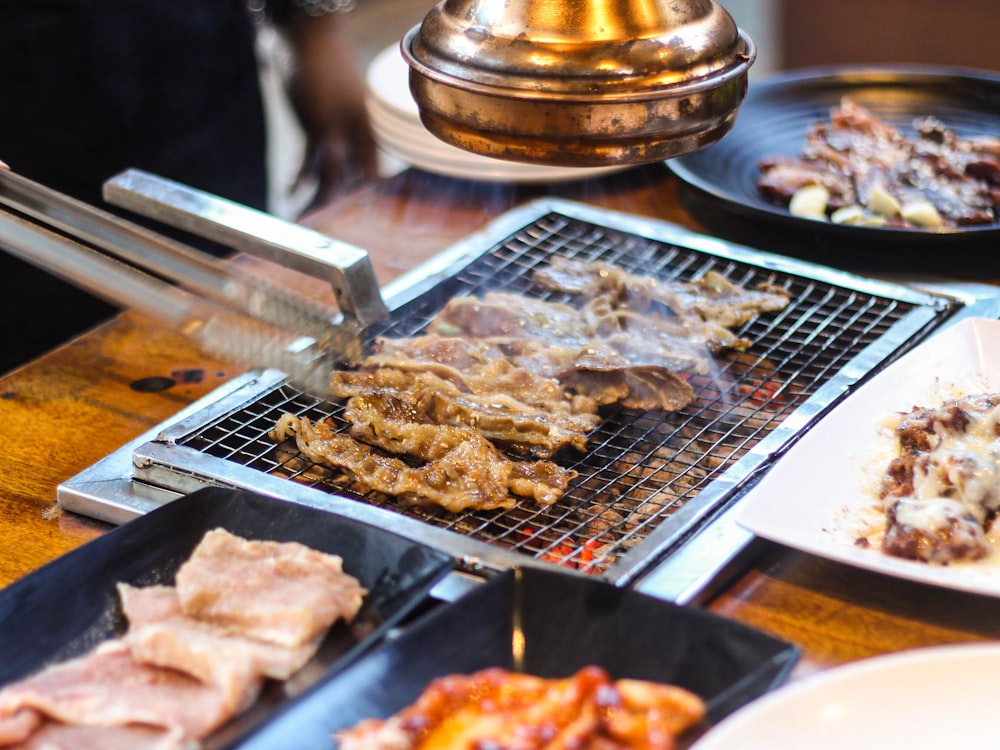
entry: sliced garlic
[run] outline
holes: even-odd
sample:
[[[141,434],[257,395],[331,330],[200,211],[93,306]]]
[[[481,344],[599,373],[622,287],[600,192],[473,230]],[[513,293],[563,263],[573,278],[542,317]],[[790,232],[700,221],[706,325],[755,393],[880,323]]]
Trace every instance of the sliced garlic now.
[[[846,206],[836,210],[831,214],[830,218],[833,223],[842,224],[857,224],[862,223],[865,219],[865,211],[861,206],[854,204],[855,205]]]
[[[877,215],[866,215],[857,223],[861,226],[879,227],[884,226],[888,223],[888,219],[886,217]]]
[[[884,188],[879,185],[875,185],[870,192],[868,203],[868,208],[874,213],[885,217],[890,218],[900,215],[901,211],[901,206],[897,200]]]
[[[802,218],[808,218],[825,220],[826,216],[826,210],[829,200],[829,192],[823,185],[813,184],[802,187],[794,193],[789,204],[789,210],[792,215]]]
[[[924,227],[940,227],[944,226],[944,221],[934,205],[925,199],[918,199],[904,203],[901,209],[901,214],[903,219],[916,225]]]

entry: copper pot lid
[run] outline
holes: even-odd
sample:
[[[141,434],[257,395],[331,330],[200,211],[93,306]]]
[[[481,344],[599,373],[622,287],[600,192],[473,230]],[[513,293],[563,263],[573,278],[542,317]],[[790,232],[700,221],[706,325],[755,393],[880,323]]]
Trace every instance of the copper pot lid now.
[[[574,166],[652,162],[685,153],[717,140],[729,130],[746,92],[748,70],[756,54],[753,43],[721,5],[710,0],[443,0],[402,40],[402,52],[410,67],[410,85],[425,126],[442,140],[471,151],[505,159]]]

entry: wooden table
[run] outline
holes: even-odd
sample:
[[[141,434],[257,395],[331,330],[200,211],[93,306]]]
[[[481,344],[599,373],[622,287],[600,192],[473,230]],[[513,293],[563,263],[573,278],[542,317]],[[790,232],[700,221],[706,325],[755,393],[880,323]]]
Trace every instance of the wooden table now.
[[[56,557],[108,531],[108,525],[54,510],[56,486],[239,373],[240,369],[201,354],[179,335],[129,311],[112,321],[0,379],[0,561],[0,586],[5,586]],[[800,645],[804,654],[792,677],[862,658],[913,647],[1000,637],[1000,602],[884,577],[773,546],[706,606],[714,611],[755,626]],[[490,219],[527,199],[550,194],[699,228],[680,203],[675,179],[659,164],[576,184],[528,187],[460,182],[413,171],[371,185],[310,214],[303,223],[369,250],[380,285],[486,224]],[[282,273],[283,279],[311,294],[324,295],[323,285]],[[259,262],[241,258],[252,268]]]

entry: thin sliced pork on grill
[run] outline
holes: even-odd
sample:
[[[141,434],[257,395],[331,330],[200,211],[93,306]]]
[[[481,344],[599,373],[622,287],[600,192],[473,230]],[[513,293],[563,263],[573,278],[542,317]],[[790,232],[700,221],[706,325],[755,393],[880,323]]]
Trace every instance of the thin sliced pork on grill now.
[[[585,450],[587,436],[600,422],[594,403],[574,403],[564,397],[556,380],[540,378],[505,361],[503,367],[507,371],[499,374],[496,367],[488,365],[477,372],[478,366],[467,368],[459,386],[453,378],[444,375],[441,358],[426,354],[426,337],[421,340],[395,340],[392,351],[383,350],[369,361],[381,364],[376,369],[334,373],[331,388],[336,396],[349,399],[345,416],[352,425],[352,434],[364,441],[374,432],[370,421],[374,413],[397,422],[426,423],[472,428],[511,454],[546,459],[566,447]],[[402,448],[391,452],[431,458],[425,451]],[[411,355],[406,351],[408,342],[415,345]],[[505,386],[503,375],[511,376]],[[433,367],[435,371],[424,371],[423,367]],[[588,411],[575,411],[582,406]],[[452,346],[440,347],[452,351]]]
[[[429,324],[424,335],[376,340],[373,352],[353,369],[331,373],[331,393],[347,401],[343,415],[349,424],[345,431],[295,415],[283,415],[270,435],[276,442],[293,441],[307,459],[345,472],[361,488],[399,497],[404,503],[441,506],[454,512],[512,507],[520,496],[546,506],[560,499],[573,475],[548,460],[568,451],[585,451],[589,434],[602,422],[601,407],[616,405],[629,409],[676,411],[690,404],[695,394],[686,377],[711,373],[714,355],[726,349],[744,350],[752,343],[730,331],[760,313],[780,310],[790,301],[786,290],[766,285],[748,290],[711,271],[691,282],[667,282],[630,273],[612,264],[555,257],[533,277],[540,291],[570,296],[567,302],[496,291],[475,297],[453,297]]]
[[[411,439],[430,446],[438,443],[443,446],[441,454],[418,467],[414,467],[346,434],[335,432],[327,422],[311,422],[308,418],[287,414],[282,417],[272,432],[272,438],[279,442],[293,438],[300,451],[313,461],[342,469],[368,489],[396,496],[405,502],[420,505],[437,505],[453,512],[474,509],[511,508],[516,502],[515,495],[530,498],[540,505],[551,505],[562,495],[572,474],[550,462],[515,461],[504,456],[474,429],[411,423],[398,425],[407,435],[399,433],[394,442]],[[382,441],[383,447],[390,447],[389,441]]]

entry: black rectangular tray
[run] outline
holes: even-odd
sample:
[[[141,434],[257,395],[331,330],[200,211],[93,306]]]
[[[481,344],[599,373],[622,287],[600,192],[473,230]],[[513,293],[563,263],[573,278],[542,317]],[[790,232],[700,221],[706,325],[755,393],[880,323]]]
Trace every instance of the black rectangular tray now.
[[[496,666],[546,677],[568,676],[587,664],[602,666],[614,678],[628,677],[678,684],[700,695],[708,705],[708,724],[714,724],[737,708],[782,683],[799,656],[797,648],[757,630],[698,608],[680,606],[579,574],[532,568],[515,568],[497,576],[453,602],[426,613],[401,633],[284,707],[257,732],[237,746],[242,750],[334,750],[333,733],[366,718],[385,718],[413,702],[432,679],[448,674],[465,673]]]
[[[300,542],[315,549],[342,556],[345,571],[356,577],[368,591],[362,610],[350,625],[334,625],[314,659],[286,683],[269,682],[257,703],[206,740],[204,748],[224,747],[251,730],[291,697],[355,659],[427,598],[430,589],[454,567],[450,556],[381,529],[312,508],[246,492],[206,487],[119,527],[57,559],[0,591],[0,687],[54,663],[85,654],[100,642],[123,633],[126,625],[115,588],[118,581],[142,586],[173,582],[174,573],[209,529],[221,527],[245,538]]]

